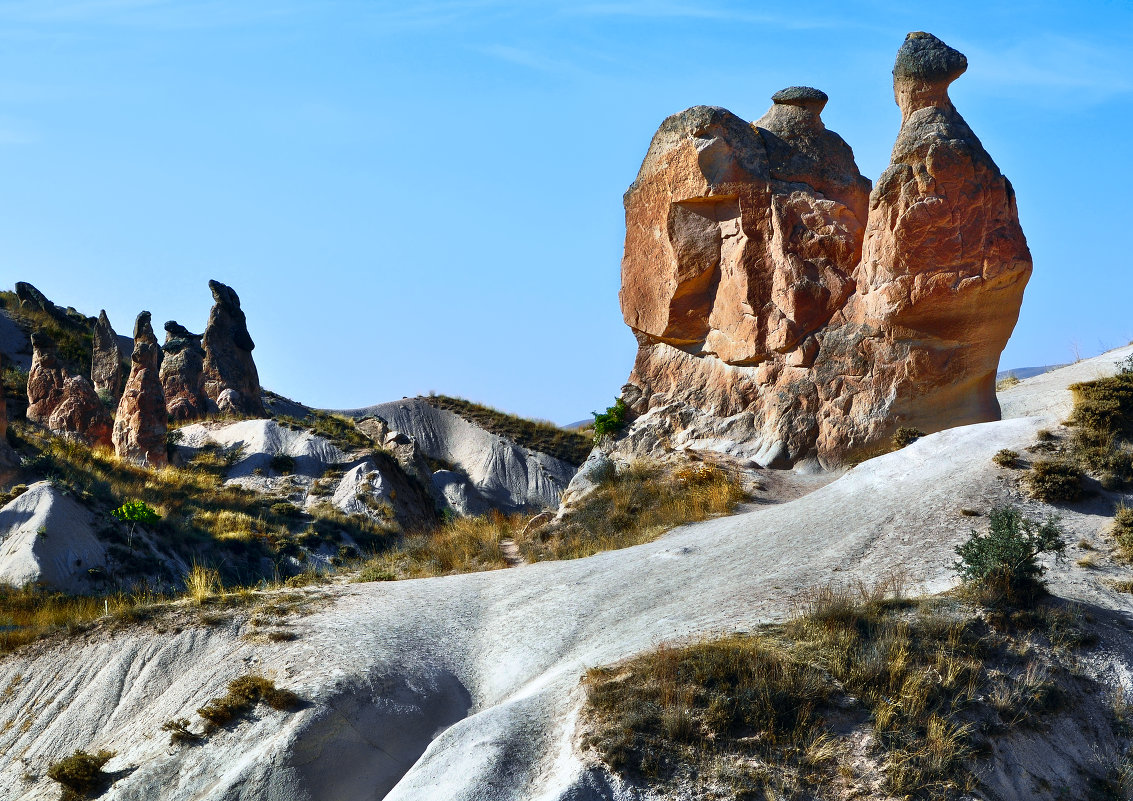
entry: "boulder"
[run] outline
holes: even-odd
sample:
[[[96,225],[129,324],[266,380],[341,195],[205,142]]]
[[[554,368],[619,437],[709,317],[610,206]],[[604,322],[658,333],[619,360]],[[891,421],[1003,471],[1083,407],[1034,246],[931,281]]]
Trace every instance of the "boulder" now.
[[[1009,184],[947,98],[947,85],[967,66],[963,56],[928,34],[913,33],[898,54],[893,83],[903,122],[890,165],[873,190],[858,170],[849,146],[821,122],[826,93],[807,87],[790,87],[774,94],[772,108],[752,126],[722,108],[695,107],[667,119],[654,137],[637,178],[626,194],[626,242],[620,298],[624,317],[640,342],[624,398],[636,419],[619,448],[639,452],[674,447],[707,447],[754,459],[763,466],[785,466],[813,459],[829,467],[877,446],[902,425],[929,431],[999,418],[993,390],[998,358],[1016,321],[1031,264]]]
[[[54,341],[43,332],[34,332],[31,337],[33,356],[28,379],[28,401],[27,418],[58,434],[75,437],[91,445],[109,446],[111,442],[112,424],[110,414],[101,402],[91,382],[84,376],[68,376],[59,360]]]
[[[40,584],[53,589],[66,592],[90,591],[92,583],[102,577],[106,564],[106,550],[94,533],[90,513],[64,492],[46,480],[32,485],[23,493],[0,509],[0,583],[20,587],[30,584]]]
[[[265,416],[257,370],[252,357],[254,343],[248,332],[245,315],[241,308],[239,297],[232,288],[213,280],[208,283],[215,301],[202,340],[204,352],[203,373],[203,388],[205,394],[217,411],[234,415]]]
[[[612,480],[617,472],[615,462],[599,448],[595,448],[571,480],[562,496],[559,514],[594,491],[604,482]]]
[[[134,349],[132,354],[130,375],[119,403],[113,429],[113,441],[116,454],[121,459],[145,466],[160,467],[168,464],[167,451],[168,417],[160,374],[161,350],[152,329],[150,312],[144,311],[137,316],[134,332]]]
[[[166,340],[163,346],[164,356],[161,363],[160,376],[169,416],[176,421],[196,420],[205,417],[208,411],[208,399],[204,392],[203,375],[204,352],[201,335],[192,334],[183,326],[174,321],[165,322]]]
[[[15,292],[22,308],[34,311],[40,311],[55,316],[61,316],[62,311],[34,286],[26,282],[15,282]]]
[[[118,338],[104,310],[102,310],[93,329],[93,339],[91,379],[98,396],[109,399],[112,404],[117,404],[123,390],[125,378]]]

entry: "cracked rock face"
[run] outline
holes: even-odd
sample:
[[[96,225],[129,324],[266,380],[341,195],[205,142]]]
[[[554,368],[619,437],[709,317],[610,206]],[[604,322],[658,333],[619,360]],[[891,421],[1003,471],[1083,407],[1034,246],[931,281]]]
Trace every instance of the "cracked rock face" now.
[[[203,367],[203,389],[211,405],[223,413],[265,416],[258,373],[251,354],[255,346],[248,332],[245,315],[241,308],[239,297],[233,289],[216,281],[210,281],[209,286],[215,300],[203,337],[204,360]]]
[[[54,341],[40,331],[31,335],[33,354],[28,380],[28,407],[26,415],[28,420],[43,425],[57,434],[76,437],[92,445],[110,446],[112,421],[109,413],[102,404],[91,382],[84,376],[68,376],[58,358]]]
[[[161,360],[160,375],[168,413],[173,420],[184,421],[204,418],[208,411],[208,400],[204,392],[203,377],[204,350],[202,344],[202,335],[193,334],[175,321],[165,322],[166,340],[162,348],[165,357]]]
[[[903,118],[890,165],[873,188],[857,169],[851,148],[820,120],[827,95],[810,87],[790,87],[773,95],[773,107],[753,125],[720,108],[695,107],[667,119],[655,135],[637,178],[625,196],[627,230],[620,299],[624,317],[639,339],[639,352],[624,396],[639,417],[629,447],[640,450],[671,443],[713,447],[748,456],[767,466],[785,466],[813,458],[829,466],[886,441],[900,425],[931,431],[999,418],[993,383],[1000,353],[1014,326],[1032,265],[1009,184],[948,98],[947,86],[967,68],[965,57],[928,33],[910,34],[895,60],[894,93]]]
[[[121,356],[118,345],[118,338],[104,310],[101,310],[93,331],[93,344],[91,378],[96,392],[101,396],[108,397],[115,405],[121,396],[125,379]]]
[[[134,331],[134,348],[131,359],[131,371],[118,407],[113,430],[113,442],[118,458],[138,464],[159,467],[168,464],[166,443],[168,427],[168,418],[160,373],[162,353],[152,329],[150,312],[144,311],[138,315]]]

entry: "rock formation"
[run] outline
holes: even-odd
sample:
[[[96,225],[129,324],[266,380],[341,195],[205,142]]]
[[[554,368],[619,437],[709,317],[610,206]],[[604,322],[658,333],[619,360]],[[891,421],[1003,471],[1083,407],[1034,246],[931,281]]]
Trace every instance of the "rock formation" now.
[[[43,425],[55,433],[76,437],[92,445],[110,446],[112,421],[108,412],[101,402],[90,381],[85,376],[68,376],[58,357],[54,341],[43,332],[34,332],[31,336],[33,355],[28,381],[28,407],[26,415],[29,420]]]
[[[93,329],[93,339],[91,379],[96,391],[100,397],[108,398],[113,404],[117,404],[122,392],[125,378],[118,338],[104,310],[102,310]]]
[[[251,353],[255,346],[247,330],[246,319],[236,292],[229,287],[216,281],[210,281],[209,286],[215,300],[203,337],[204,358],[203,371],[203,389],[211,405],[223,413],[260,416],[265,414],[257,372]]]
[[[203,365],[205,353],[202,344],[202,335],[193,334],[175,321],[165,322],[166,340],[162,348],[164,357],[161,363],[160,374],[168,414],[173,420],[180,421],[199,419],[205,417],[208,411],[208,400],[204,393],[203,382]]]
[[[131,360],[131,371],[118,407],[113,430],[113,443],[118,457],[138,464],[159,467],[167,464],[167,442],[168,419],[160,374],[161,350],[152,329],[150,312],[144,311],[137,316],[134,332],[134,348]]]
[[[622,447],[645,451],[664,442],[712,447],[752,457],[764,465],[786,466],[812,457],[827,465],[876,446],[901,425],[930,431],[999,418],[993,385],[999,355],[1016,321],[1031,264],[1010,185],[948,99],[947,86],[966,69],[965,57],[928,33],[911,33],[897,55],[893,88],[903,119],[890,164],[871,193],[846,143],[820,121],[827,95],[809,87],[791,87],[773,95],[774,106],[753,126],[720,108],[695,107],[668,118],[654,137],[636,180],[625,195],[627,233],[620,298],[624,317],[639,340],[639,353],[623,396],[639,419]]]
[[[46,296],[30,283],[24,282],[15,282],[15,292],[22,308],[37,311],[45,312],[54,316],[59,316],[60,310]]]

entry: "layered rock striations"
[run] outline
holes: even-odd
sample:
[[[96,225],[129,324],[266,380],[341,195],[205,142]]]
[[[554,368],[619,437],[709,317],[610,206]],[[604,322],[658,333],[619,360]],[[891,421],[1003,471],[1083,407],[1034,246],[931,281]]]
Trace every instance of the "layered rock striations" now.
[[[161,363],[160,374],[168,414],[173,420],[184,421],[204,418],[208,412],[208,399],[204,392],[203,380],[204,350],[202,344],[202,335],[193,334],[175,321],[165,322],[166,339],[162,348],[164,357]]]
[[[91,382],[84,376],[68,376],[58,357],[54,341],[40,331],[31,335],[33,354],[27,385],[28,400],[27,419],[44,426],[55,433],[76,437],[90,444],[107,446],[111,444],[112,423],[110,414],[102,404]]]
[[[791,87],[773,95],[774,106],[753,125],[721,108],[694,107],[664,121],[625,200],[627,232],[620,299],[625,320],[639,340],[639,353],[623,396],[639,417],[625,443],[633,450],[692,443],[749,455],[764,465],[784,466],[814,457],[827,466],[873,446],[906,424],[928,431],[999,418],[993,385],[999,355],[1016,321],[1031,264],[1010,185],[948,99],[947,86],[967,68],[964,56],[927,33],[911,33],[898,53],[893,88],[903,119],[890,165],[873,189],[857,169],[851,148],[820,120],[827,95],[810,87]]]
[[[91,380],[97,393],[102,397],[108,398],[113,404],[117,404],[123,389],[125,378],[118,338],[104,310],[101,310],[93,329]]]
[[[117,457],[137,464],[158,467],[167,464],[167,446],[168,418],[160,373],[162,351],[152,329],[150,312],[144,311],[137,316],[134,332],[134,348],[131,359],[131,372],[118,406],[113,429],[113,443]]]
[[[248,332],[245,315],[241,308],[239,297],[232,288],[213,280],[208,283],[215,301],[203,336],[204,360],[203,365],[203,388],[212,408],[223,413],[260,416],[265,414],[257,371],[251,353],[255,346]]]

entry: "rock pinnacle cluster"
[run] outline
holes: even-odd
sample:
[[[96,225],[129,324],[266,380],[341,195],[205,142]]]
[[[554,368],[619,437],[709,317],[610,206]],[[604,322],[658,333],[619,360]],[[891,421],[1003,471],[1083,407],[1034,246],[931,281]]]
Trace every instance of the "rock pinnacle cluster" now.
[[[889,165],[873,187],[856,166],[851,148],[820,119],[828,96],[813,87],[790,87],[774,94],[771,110],[751,124],[724,109],[700,105],[664,120],[625,199],[627,232],[620,299],[624,318],[639,340],[638,356],[623,396],[638,417],[624,446],[642,452],[676,441],[738,452],[766,466],[786,466],[813,459],[828,467],[876,447],[902,425],[929,432],[1000,417],[993,387],[1000,354],[1015,324],[1032,262],[1018,219],[1013,189],[949,99],[947,87],[967,69],[967,58],[929,33],[911,32],[897,53],[892,86],[903,118]]]

